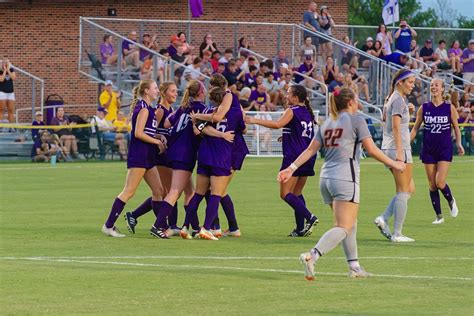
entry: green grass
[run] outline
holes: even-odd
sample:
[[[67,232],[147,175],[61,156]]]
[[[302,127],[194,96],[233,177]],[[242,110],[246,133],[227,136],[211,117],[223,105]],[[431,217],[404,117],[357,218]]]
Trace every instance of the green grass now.
[[[415,164],[415,178],[417,193],[409,202],[409,209],[404,232],[417,240],[412,244],[393,244],[383,239],[372,222],[393,196],[394,184],[389,172],[371,159],[364,160],[361,169],[361,203],[359,219],[359,253],[362,265],[376,276],[368,279],[348,279],[345,275],[347,270],[341,246],[318,261],[316,282],[306,282],[297,258],[300,253],[313,247],[318,239],[332,224],[332,216],[327,206],[322,204],[316,176],[308,181],[305,194],[310,209],[320,217],[320,224],[310,238],[291,239],[286,236],[293,227],[293,211],[278,198],[277,172],[280,159],[247,159],[243,171],[237,174],[230,188],[243,236],[237,239],[223,238],[218,242],[178,239],[156,240],[147,233],[154,217],[150,213],[140,219],[136,234],[122,239],[106,238],[100,231],[114,197],[122,188],[126,169],[123,163],[84,163],[60,164],[53,168],[46,164],[0,164],[1,223],[0,236],[0,314],[133,314],[140,315],[187,314],[192,313],[242,315],[350,314],[367,315],[470,314],[474,305],[473,193],[474,165],[471,157],[454,160],[448,180],[460,208],[459,218],[451,219],[444,199],[445,224],[437,226],[431,225],[434,215],[429,200],[424,169],[418,159]],[[125,208],[130,210],[148,196],[149,189],[143,183],[136,195]],[[117,226],[125,233],[124,221],[121,216]],[[179,223],[184,217],[181,203]]]

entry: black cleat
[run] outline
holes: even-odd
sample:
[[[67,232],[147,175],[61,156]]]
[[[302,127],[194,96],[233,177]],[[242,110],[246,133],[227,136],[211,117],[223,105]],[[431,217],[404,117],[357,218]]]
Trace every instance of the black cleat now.
[[[164,239],[169,239],[169,238],[164,230],[160,228],[157,228],[153,226],[150,231],[150,234],[155,237],[157,238]]]
[[[295,229],[287,235],[289,236],[287,237],[304,237],[304,232],[302,231],[298,231]]]
[[[127,212],[124,216],[124,217],[126,221],[127,228],[131,234],[135,234],[135,226],[136,226],[138,222],[137,219],[132,216],[131,212]]]
[[[314,228],[318,223],[319,222],[317,217],[314,214],[310,219],[310,220],[306,222],[305,226],[302,232],[305,237],[307,237],[311,235]]]

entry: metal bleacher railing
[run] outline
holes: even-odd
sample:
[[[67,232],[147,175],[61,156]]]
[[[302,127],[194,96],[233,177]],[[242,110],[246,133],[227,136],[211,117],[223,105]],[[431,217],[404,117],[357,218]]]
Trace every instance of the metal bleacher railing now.
[[[23,120],[24,122],[27,119],[34,118],[35,111],[43,111],[44,97],[44,80],[19,67],[12,65],[12,67],[19,76],[15,81],[16,95],[16,108],[15,112],[16,118],[16,124]],[[27,112],[31,110],[31,117],[29,116],[26,118],[21,119],[21,112]],[[28,101],[24,96],[31,96],[31,106],[28,105]],[[22,91],[22,94],[17,92]]]

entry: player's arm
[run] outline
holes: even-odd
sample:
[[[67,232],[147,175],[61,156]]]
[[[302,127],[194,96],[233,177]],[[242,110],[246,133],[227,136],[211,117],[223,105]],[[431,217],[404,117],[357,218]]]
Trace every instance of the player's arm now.
[[[402,171],[405,169],[405,163],[401,161],[395,161],[386,156],[375,144],[373,141],[372,137],[367,137],[362,140],[362,145],[367,152],[371,157],[388,166],[397,170]]]
[[[208,136],[219,138],[222,138],[231,143],[234,141],[234,132],[232,131],[226,132],[222,132],[216,129],[212,126],[208,125],[203,129],[203,133]]]
[[[416,116],[416,120],[414,125],[410,133],[410,141],[412,142],[415,138],[417,134],[422,123],[423,118],[422,115],[422,106],[420,106],[417,112]]]
[[[292,176],[292,175],[299,167],[305,163],[314,156],[321,147],[321,143],[317,140],[313,139],[309,145],[289,167],[279,172],[277,180],[284,183],[288,181]]]
[[[211,122],[219,122],[224,119],[231,106],[232,102],[232,95],[231,93],[227,93],[224,97],[222,103],[218,106],[217,111],[209,114],[195,113],[192,115],[193,119]]]
[[[289,123],[292,120],[293,116],[293,111],[289,108],[290,109],[286,109],[282,116],[276,121],[270,121],[248,116],[244,117],[247,124],[255,124],[263,126],[268,128],[275,129],[279,129],[283,127]]]
[[[162,152],[164,148],[163,142],[160,140],[152,137],[148,135],[144,132],[145,125],[148,118],[148,110],[146,109],[141,109],[138,115],[134,135],[136,138],[148,143],[150,143],[156,145],[160,148],[160,152]]]
[[[460,129],[458,123],[458,114],[454,106],[455,105],[451,105],[451,119],[452,125],[454,129],[456,141],[456,144],[459,156],[460,155],[464,155],[464,149],[461,142],[461,134]]]
[[[402,141],[401,138],[401,116],[397,115],[393,115],[392,118],[392,131],[395,142],[396,150],[396,160],[401,161],[403,161]]]

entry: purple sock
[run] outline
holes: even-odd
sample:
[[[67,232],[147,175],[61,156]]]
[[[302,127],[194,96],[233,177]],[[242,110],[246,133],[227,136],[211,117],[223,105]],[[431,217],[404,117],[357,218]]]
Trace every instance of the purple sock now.
[[[451,203],[453,199],[450,188],[449,187],[447,183],[444,188],[440,189],[439,189],[442,193],[445,198],[448,202],[449,203]]]
[[[108,228],[112,228],[114,225],[117,219],[120,215],[123,210],[126,203],[121,200],[117,197],[114,201],[111,210],[107,219],[105,225]]]
[[[239,229],[238,226],[236,218],[235,213],[233,202],[230,196],[227,194],[226,196],[222,197],[220,202],[224,211],[225,215],[226,215],[230,231],[235,231]]]
[[[152,197],[150,197],[147,199],[131,213],[134,218],[136,219],[152,210],[152,206],[151,201],[152,201]]]
[[[191,199],[189,203],[185,209],[186,209],[186,214],[184,224],[183,226],[189,228],[190,223],[191,225],[192,223],[193,229],[199,229],[199,223],[197,227],[193,225],[198,221],[198,218],[197,213],[199,206],[199,205],[204,197],[203,195],[196,193],[195,193]]]
[[[432,191],[430,190],[429,192],[433,208],[437,216],[441,215],[442,211],[441,210],[439,190]]]
[[[199,230],[200,228],[199,224],[199,220],[197,212],[196,211],[195,217],[194,215],[192,219],[191,217],[190,223],[186,223],[186,218],[185,220],[185,224],[184,222],[183,227],[189,228],[189,225],[191,225],[192,229],[195,230]],[[188,212],[188,205],[185,205],[184,208],[187,215]]]
[[[292,193],[288,193],[285,197],[284,199],[299,215],[307,220],[310,220],[313,215],[306,207],[298,197]]]
[[[178,204],[177,201],[173,207],[173,209],[168,218],[168,223],[169,227],[173,229],[177,228],[178,214]]]
[[[168,227],[167,223],[167,219],[168,217],[171,213],[173,209],[172,205],[165,201],[152,201],[154,213],[156,208],[158,215],[155,222],[153,226],[157,228],[160,228],[165,229]]]
[[[220,202],[221,198],[221,196],[215,195],[210,195],[208,201],[208,203],[206,209],[206,213],[204,225],[203,225],[206,230],[210,230],[212,224],[214,220],[217,215]]]
[[[305,218],[301,216],[298,212],[295,211],[295,213],[296,231],[300,232],[301,231],[304,229]],[[305,206],[306,206],[306,203],[303,195],[299,195],[298,197]]]

